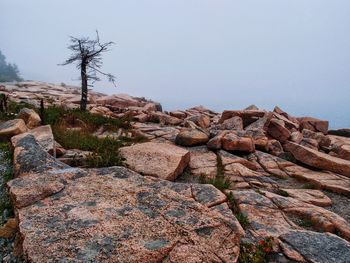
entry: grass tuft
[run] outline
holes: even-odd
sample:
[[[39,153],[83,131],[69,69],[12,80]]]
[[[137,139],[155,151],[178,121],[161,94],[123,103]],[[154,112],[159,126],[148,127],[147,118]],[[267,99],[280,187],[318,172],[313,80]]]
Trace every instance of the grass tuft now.
[[[290,197],[289,196],[288,192],[285,191],[281,189],[276,189],[274,192],[279,195],[286,197]]]
[[[216,176],[213,178],[208,178],[207,176],[203,175],[201,175],[200,178],[200,183],[207,184],[211,184],[221,191],[223,191],[230,188],[231,184],[230,180],[228,179],[224,176]]]
[[[268,259],[268,255],[272,252],[273,248],[273,238],[271,237],[267,237],[267,238],[260,240],[257,244],[249,243],[241,243],[240,248],[240,253],[238,261],[240,263],[265,263],[269,262]]]

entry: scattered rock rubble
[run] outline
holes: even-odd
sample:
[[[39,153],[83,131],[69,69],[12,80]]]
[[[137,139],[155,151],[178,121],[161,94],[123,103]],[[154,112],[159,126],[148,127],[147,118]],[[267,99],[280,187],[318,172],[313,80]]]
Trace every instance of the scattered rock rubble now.
[[[30,262],[238,262],[241,241],[255,243],[267,238],[273,238],[272,256],[277,254],[281,262],[350,262],[350,236],[349,207],[341,203],[343,217],[339,214],[337,200],[350,201],[350,142],[347,128],[328,134],[328,122],[309,117],[295,118],[277,107],[272,111],[262,110],[253,105],[243,110],[228,110],[220,114],[200,106],[185,110],[163,112],[160,104],[140,98],[121,95],[108,96],[90,91],[89,108],[93,113],[116,118],[128,115],[132,117],[132,132],[146,137],[150,142],[120,148],[127,167],[114,167],[93,169],[73,168],[65,157],[65,164],[54,157],[59,153],[62,157],[70,153],[55,143],[50,126],[38,126],[37,117],[30,118],[19,115],[17,119],[0,124],[0,139],[11,139],[14,149],[14,166],[15,178],[8,183],[9,192],[14,205],[18,228],[16,253],[21,253]],[[71,108],[78,107],[80,91],[72,87],[31,82],[4,85],[1,91],[12,100],[36,104],[38,99],[45,99],[45,104],[60,105]],[[200,181],[201,176],[213,179],[220,177],[230,182],[222,192],[212,185],[186,181],[185,173]],[[238,213],[246,218],[245,230],[236,218]],[[22,110],[28,115],[30,111]]]

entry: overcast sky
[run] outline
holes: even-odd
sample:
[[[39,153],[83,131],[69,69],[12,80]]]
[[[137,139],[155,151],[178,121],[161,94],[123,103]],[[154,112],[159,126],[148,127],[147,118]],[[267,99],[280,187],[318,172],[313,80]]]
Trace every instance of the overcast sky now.
[[[127,93],[138,96],[144,96],[161,102],[165,109],[184,108],[201,104],[218,111],[226,109],[238,109],[253,104],[270,110],[275,104],[296,115],[311,115],[330,120],[333,127],[350,127],[350,0],[158,0],[31,0],[0,0],[0,47],[9,62],[15,62],[19,67],[24,78],[58,83],[79,84],[77,79],[79,75],[74,66],[56,66],[70,55],[66,48],[70,36],[94,36],[95,30],[99,30],[101,40],[117,42],[112,51],[105,54],[103,69],[117,76],[117,89],[107,82],[96,83],[95,90],[107,93]]]

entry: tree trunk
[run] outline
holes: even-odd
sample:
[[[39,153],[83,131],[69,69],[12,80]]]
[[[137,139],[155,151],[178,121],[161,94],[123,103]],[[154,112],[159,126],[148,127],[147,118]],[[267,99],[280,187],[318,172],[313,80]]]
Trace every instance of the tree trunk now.
[[[86,111],[87,107],[88,95],[88,84],[87,71],[86,73],[87,68],[87,64],[83,59],[81,66],[81,70],[82,90],[80,108],[82,111]]]

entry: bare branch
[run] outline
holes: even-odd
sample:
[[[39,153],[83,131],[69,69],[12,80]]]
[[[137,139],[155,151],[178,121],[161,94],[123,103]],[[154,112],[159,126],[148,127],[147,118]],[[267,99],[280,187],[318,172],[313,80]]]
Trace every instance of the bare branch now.
[[[105,76],[111,82],[116,86],[115,81],[115,77],[111,74],[102,72],[100,69],[102,66],[102,54],[110,50],[110,47],[115,44],[112,42],[101,43],[99,34],[96,29],[96,39],[90,39],[86,37],[78,38],[71,36],[70,39],[70,44],[67,48],[73,52],[70,57],[60,65],[66,65],[76,63],[76,67],[80,70],[81,75],[82,87],[82,92],[81,109],[86,110],[88,88],[87,87],[92,85],[87,82],[91,81],[93,83],[101,80],[98,76],[98,74]]]

